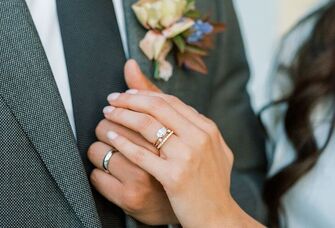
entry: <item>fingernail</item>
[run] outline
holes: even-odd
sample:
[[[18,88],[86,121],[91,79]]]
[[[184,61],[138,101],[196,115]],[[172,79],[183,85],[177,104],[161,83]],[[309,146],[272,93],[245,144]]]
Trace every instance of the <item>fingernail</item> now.
[[[117,138],[118,136],[118,134],[116,132],[110,131],[107,133],[107,137],[109,140],[113,140]]]
[[[111,106],[108,106],[104,108],[103,111],[104,114],[108,114],[114,111],[115,108]]]
[[[126,91],[126,93],[131,94],[137,94],[138,92],[138,90],[134,89],[130,89]]]
[[[113,93],[111,94],[107,97],[108,102],[109,101],[116,100],[120,95],[120,93]]]

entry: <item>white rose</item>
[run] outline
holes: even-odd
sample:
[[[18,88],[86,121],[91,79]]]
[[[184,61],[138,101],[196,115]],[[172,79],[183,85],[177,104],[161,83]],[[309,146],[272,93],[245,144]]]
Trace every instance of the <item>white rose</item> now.
[[[133,9],[138,19],[143,26],[148,29],[158,29],[167,28],[171,26],[176,22],[181,19],[185,10],[187,6],[187,0],[140,0],[132,6],[132,10]]]

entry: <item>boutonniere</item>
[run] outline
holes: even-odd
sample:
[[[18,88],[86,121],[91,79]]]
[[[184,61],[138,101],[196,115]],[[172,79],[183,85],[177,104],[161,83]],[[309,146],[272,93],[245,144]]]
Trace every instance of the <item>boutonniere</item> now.
[[[140,0],[132,6],[132,7],[139,21],[148,31],[145,36],[140,42],[139,47],[150,60],[154,61],[155,71],[153,76],[157,79],[161,79],[168,81],[173,74],[173,67],[171,63],[166,60],[169,53],[173,52],[179,67],[183,67],[204,74],[208,74],[208,69],[203,59],[208,54],[210,49],[213,48],[213,38],[215,34],[224,31],[224,24],[211,22],[209,17],[202,16],[195,6],[195,0]]]

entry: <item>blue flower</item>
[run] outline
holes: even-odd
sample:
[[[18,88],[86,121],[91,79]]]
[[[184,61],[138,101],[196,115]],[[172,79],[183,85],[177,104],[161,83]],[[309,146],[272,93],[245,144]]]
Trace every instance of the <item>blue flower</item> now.
[[[192,29],[195,31],[187,38],[187,42],[190,43],[195,43],[200,41],[208,34],[212,33],[214,28],[213,27],[210,23],[202,21],[203,20],[197,20],[193,26]]]

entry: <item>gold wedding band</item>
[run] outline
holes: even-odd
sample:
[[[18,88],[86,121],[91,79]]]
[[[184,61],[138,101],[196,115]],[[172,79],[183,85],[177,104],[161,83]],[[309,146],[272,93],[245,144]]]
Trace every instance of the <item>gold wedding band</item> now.
[[[154,147],[158,149],[156,150],[160,150],[163,146],[174,133],[173,131],[164,127],[160,129],[159,129],[156,134],[157,138],[156,142],[154,143]]]

